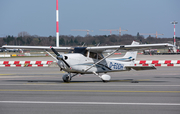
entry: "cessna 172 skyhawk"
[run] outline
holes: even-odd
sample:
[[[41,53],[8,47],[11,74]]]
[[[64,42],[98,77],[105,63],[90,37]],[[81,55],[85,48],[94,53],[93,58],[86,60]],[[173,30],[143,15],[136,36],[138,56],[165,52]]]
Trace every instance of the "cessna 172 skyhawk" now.
[[[157,48],[162,47],[160,48],[167,47],[173,47],[173,45],[167,43],[155,44],[140,44],[140,46],[138,42],[133,41],[131,45],[124,45],[108,46],[88,47],[73,47],[75,48],[69,47],[58,47],[38,46],[15,46],[5,45],[1,47],[6,48],[27,49],[43,49],[55,59],[56,59],[57,63],[60,68],[60,69],[68,73],[62,76],[62,78],[64,82],[69,82],[72,78],[78,74],[94,74],[98,76],[103,80],[101,81],[108,81],[111,79],[110,75],[105,74],[108,72],[111,72],[128,71],[132,69],[137,70],[142,70],[157,69],[153,66],[134,66],[137,54],[137,50],[140,49],[148,49]],[[112,55],[119,50],[127,50],[126,54],[123,57],[119,58],[107,58]],[[103,50],[104,52],[106,50],[113,50],[110,54],[105,57],[102,54]],[[57,50],[62,51],[71,51],[67,54],[64,54],[60,55],[57,51]],[[55,57],[48,52],[47,50],[51,50],[50,49],[58,56],[56,57]],[[99,75],[99,73],[103,73],[103,75]]]

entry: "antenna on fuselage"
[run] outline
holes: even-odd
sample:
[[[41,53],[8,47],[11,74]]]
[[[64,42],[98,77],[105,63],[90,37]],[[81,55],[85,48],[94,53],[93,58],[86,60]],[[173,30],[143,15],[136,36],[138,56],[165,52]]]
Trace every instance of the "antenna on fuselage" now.
[[[80,47],[84,47],[85,46],[85,42],[84,44]]]
[[[97,48],[100,44],[99,42],[97,45]]]

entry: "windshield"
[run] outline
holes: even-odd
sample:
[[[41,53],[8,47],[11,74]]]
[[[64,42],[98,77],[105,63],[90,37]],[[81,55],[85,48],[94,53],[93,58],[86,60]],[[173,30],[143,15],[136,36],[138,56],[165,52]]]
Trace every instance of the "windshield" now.
[[[86,47],[75,47],[74,50],[70,50],[69,53],[80,53],[84,55],[85,56],[87,56],[87,52]]]

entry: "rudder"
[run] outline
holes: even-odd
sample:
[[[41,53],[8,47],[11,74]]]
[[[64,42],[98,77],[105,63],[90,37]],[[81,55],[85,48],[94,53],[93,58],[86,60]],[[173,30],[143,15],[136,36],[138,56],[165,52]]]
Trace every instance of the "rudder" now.
[[[137,55],[137,51],[130,51],[126,52],[126,54],[122,57],[125,58],[136,60]],[[133,41],[131,45],[139,45],[139,42]]]

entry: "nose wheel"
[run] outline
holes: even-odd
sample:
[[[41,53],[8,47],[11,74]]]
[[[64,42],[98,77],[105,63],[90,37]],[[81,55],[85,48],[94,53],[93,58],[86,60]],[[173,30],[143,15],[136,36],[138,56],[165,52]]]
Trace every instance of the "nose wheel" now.
[[[70,73],[63,75],[62,80],[63,78],[63,81],[67,83],[71,81],[72,77],[76,76],[78,73],[71,75],[71,73]]]
[[[69,82],[70,80],[70,76],[67,74],[65,74],[65,76],[64,74],[62,78],[64,82]]]

